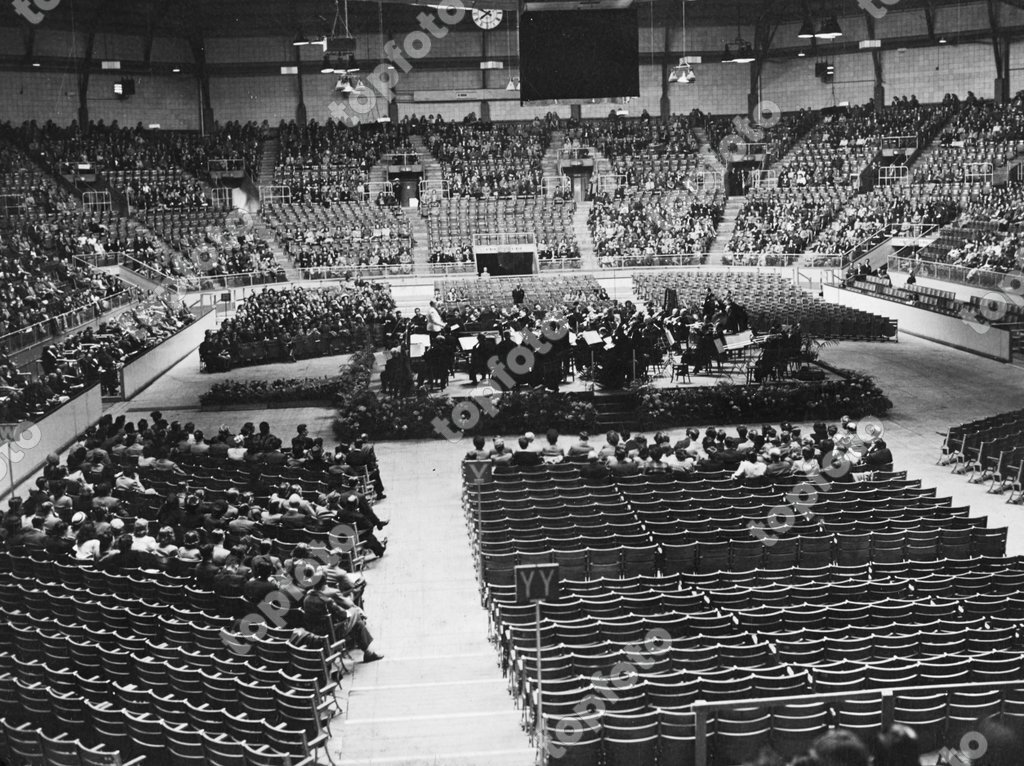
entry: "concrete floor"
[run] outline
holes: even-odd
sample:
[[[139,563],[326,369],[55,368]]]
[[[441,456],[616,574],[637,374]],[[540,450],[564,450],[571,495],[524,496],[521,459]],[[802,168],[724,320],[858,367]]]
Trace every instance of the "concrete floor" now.
[[[534,760],[486,635],[486,620],[479,597],[460,504],[459,461],[469,445],[436,440],[377,444],[388,497],[380,506],[380,515],[390,518],[388,554],[368,571],[367,611],[385,661],[357,668],[344,683],[348,716],[335,722],[331,749],[338,765],[487,764],[525,766]],[[904,335],[898,343],[843,343],[822,353],[827,362],[873,375],[895,404],[883,424],[898,467],[959,504],[969,504],[974,515],[989,515],[989,526],[1010,526],[1009,551],[1024,554],[1023,510],[936,465],[943,433],[949,425],[1024,406],[1024,369],[982,359]],[[336,358],[237,370],[223,376],[199,375],[195,352],[131,402],[113,407],[114,415],[129,410],[136,419],[156,407],[208,431],[223,423],[269,420],[283,436],[301,421],[330,443],[333,412],[320,408],[207,412],[198,411],[198,396],[220,377],[244,379],[334,374],[343,360]]]

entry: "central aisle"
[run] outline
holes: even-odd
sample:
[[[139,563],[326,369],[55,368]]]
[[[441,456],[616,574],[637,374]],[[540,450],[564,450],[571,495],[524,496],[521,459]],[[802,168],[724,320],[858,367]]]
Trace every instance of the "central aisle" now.
[[[371,627],[385,660],[367,666],[357,665],[355,674],[343,681],[348,715],[332,724],[335,760],[338,766],[384,764],[487,764],[497,766],[529,766],[535,759],[497,663],[497,654],[487,640],[487,619],[480,604],[474,568],[461,508],[459,462],[469,443],[419,442],[390,443],[377,449],[388,497],[376,508],[381,517],[392,519],[385,532],[391,541],[384,559],[370,566],[365,604]]]

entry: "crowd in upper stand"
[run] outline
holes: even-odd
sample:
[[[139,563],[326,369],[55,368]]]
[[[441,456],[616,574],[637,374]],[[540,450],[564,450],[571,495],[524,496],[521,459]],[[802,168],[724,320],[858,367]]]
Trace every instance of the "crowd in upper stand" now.
[[[194,316],[181,305],[155,300],[151,300],[121,312],[116,318],[103,321],[95,328],[90,327],[45,347],[39,359],[40,374],[34,378],[20,371],[0,354],[0,414],[6,422],[36,419],[65,402],[89,385],[99,383],[105,396],[117,394],[120,386],[118,371],[131,360],[194,321]]]
[[[82,306],[97,303],[127,289],[128,285],[119,278],[74,262],[60,241],[62,235],[56,226],[44,224],[26,224],[0,231],[0,336],[34,324],[47,321],[58,315]]]
[[[811,110],[806,109],[793,113],[781,115],[763,114],[759,123],[753,124],[740,120],[741,125],[737,126],[736,117],[706,115],[697,111],[693,116],[695,123],[700,125],[704,130],[712,151],[731,150],[731,143],[727,146],[722,144],[727,137],[734,136],[742,143],[765,144],[767,162],[773,162],[781,158],[805,135],[818,120],[818,114]]]
[[[837,190],[822,191],[812,189],[788,192],[777,189],[764,189],[750,194],[736,221],[735,231],[727,249],[732,253],[757,255],[771,265],[787,254],[802,253],[815,237],[839,211],[849,192],[844,195]]]
[[[1024,150],[1024,98],[1019,93],[1008,105],[999,105],[991,101],[980,100],[970,91],[962,102],[952,96],[948,97],[954,109],[954,114],[936,138],[932,149],[914,167],[915,182],[966,182],[991,180],[985,174],[1006,165]]]
[[[906,187],[879,187],[871,192],[854,197],[850,202],[819,235],[808,249],[814,253],[835,254],[845,253],[886,224],[897,224],[908,233],[921,233],[926,225],[947,223],[957,216],[958,205],[950,199],[945,199],[940,195],[908,195]]]
[[[623,258],[694,253],[711,246],[720,216],[720,201],[705,189],[696,150],[701,129],[714,148],[729,134],[766,146],[766,163],[776,172],[749,195],[727,249],[741,260],[777,261],[782,253],[841,254],[887,223],[946,224],[957,218],[996,222],[1001,229],[1016,223],[1014,191],[960,189],[968,163],[1006,164],[1024,150],[1024,96],[1000,106],[969,94],[962,100],[948,94],[940,104],[921,105],[915,97],[900,97],[879,111],[872,102],[827,114],[804,110],[742,128],[734,120],[695,113],[671,117],[667,123],[648,115],[574,121],[551,115],[525,122],[490,123],[471,117],[453,123],[434,116],[351,128],[340,123],[280,123],[281,150],[276,182],[289,185],[293,200],[311,205],[300,214],[297,206],[286,222],[277,217],[275,227],[297,267],[322,270],[360,267],[405,268],[412,262],[408,227],[392,197],[376,196],[381,213],[351,212],[376,193],[369,185],[370,169],[391,152],[412,151],[412,137],[420,135],[441,166],[451,197],[522,200],[542,193],[543,157],[555,130],[564,134],[565,149],[608,159],[622,198],[645,193],[642,216],[592,190],[596,203],[590,219],[600,264],[611,265]],[[158,212],[150,227],[178,253],[113,217],[75,225],[79,233],[61,248],[78,253],[121,251],[174,277],[256,271],[278,279],[282,272],[269,250],[250,236],[233,237],[192,224],[211,209],[202,185],[179,169],[201,173],[212,157],[242,158],[254,173],[269,125],[229,123],[218,127],[207,137],[96,122],[87,127],[27,123],[4,134],[53,169],[62,161],[91,161],[107,168],[112,184],[124,190],[133,207]],[[935,141],[910,171],[916,181],[944,181],[948,186],[930,190],[929,197],[878,190],[854,196],[852,180],[885,182],[874,159],[883,138],[911,137],[919,147]],[[0,144],[1,192],[25,195],[20,213],[36,215],[74,206],[68,197],[14,146]],[[472,261],[471,236],[499,227],[490,217],[445,213],[427,200],[424,205],[431,263]],[[580,251],[565,214],[545,206],[563,199],[551,199],[519,218],[536,234],[541,259],[574,259]],[[985,234],[983,241],[971,239],[948,259],[970,265],[1013,269],[1014,238]],[[692,199],[678,207],[676,194],[658,202],[658,193],[687,192]],[[911,156],[898,153],[880,164],[905,164]],[[53,226],[71,225],[67,217]]]
[[[344,202],[328,207],[308,203],[276,204],[265,211],[265,215],[289,258],[300,268],[317,269],[347,268],[361,266],[392,266],[409,263],[411,259],[409,221],[398,206],[378,205],[366,202]]]
[[[60,188],[53,179],[42,171],[19,149],[9,142],[15,135],[9,124],[2,124],[0,128],[0,168],[0,195],[9,195],[5,202],[0,208],[0,212],[17,212],[21,214],[48,214],[70,209],[74,207],[67,192]]]
[[[211,159],[243,159],[248,168],[258,167],[262,142],[268,130],[267,124],[229,122],[223,125],[215,124],[207,137],[193,132],[150,130],[139,123],[134,128],[122,127],[115,121],[108,125],[103,120],[89,124],[84,131],[76,121],[64,129],[51,122],[40,125],[34,122],[25,123],[16,130],[20,142],[39,156],[48,167],[55,170],[63,163],[90,163],[107,170],[130,171],[182,168],[197,176],[206,176]]]
[[[619,258],[643,259],[663,255],[706,253],[715,236],[725,200],[720,192],[700,195],[675,192],[658,195],[642,195],[635,197],[598,200],[588,215],[588,222],[594,241],[596,255],[602,265],[611,265]]]
[[[442,166],[443,177],[447,182],[451,195],[482,197],[518,195],[532,195],[540,193],[543,173],[541,162],[550,142],[550,130],[546,121],[536,119],[525,123],[489,123],[474,121],[435,123],[424,139],[427,147]]]
[[[323,124],[313,121],[302,127],[294,122],[279,125],[280,152],[274,182],[285,185],[291,189],[291,200],[295,202],[334,202],[351,200],[358,186],[369,180],[369,171],[385,154],[413,150],[409,140],[412,130],[408,123],[375,124],[348,127],[339,122],[329,121]]]

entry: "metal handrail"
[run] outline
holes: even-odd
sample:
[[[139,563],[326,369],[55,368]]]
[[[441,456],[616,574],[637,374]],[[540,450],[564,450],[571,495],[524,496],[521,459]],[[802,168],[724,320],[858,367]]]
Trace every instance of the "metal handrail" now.
[[[889,272],[909,272],[913,270],[915,275],[939,280],[991,289],[1015,295],[1020,294],[1021,275],[958,265],[918,259],[913,257],[891,255],[889,259]],[[1019,285],[1008,284],[1009,281],[1016,279]]]
[[[76,330],[101,316],[107,311],[111,311],[121,308],[140,298],[139,290],[133,286],[109,297],[95,300],[84,305],[21,329],[10,332],[0,336],[0,346],[8,355],[31,347],[62,333]],[[109,304],[108,308],[101,312],[100,305],[105,302]]]

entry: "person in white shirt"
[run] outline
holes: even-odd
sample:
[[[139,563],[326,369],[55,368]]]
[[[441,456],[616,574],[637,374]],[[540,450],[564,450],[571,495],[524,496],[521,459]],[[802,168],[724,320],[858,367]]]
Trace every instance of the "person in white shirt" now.
[[[793,476],[811,477],[817,475],[820,471],[820,467],[815,455],[815,451],[813,446],[805,445],[801,451],[801,458],[793,462],[792,469]]]
[[[156,541],[148,532],[148,522],[144,519],[139,519],[135,522],[131,550],[149,553],[156,553],[158,546]]]
[[[431,300],[427,312],[427,330],[432,339],[444,329],[444,323],[436,306],[436,302]]]
[[[227,456],[229,460],[240,462],[244,461],[246,455],[248,450],[244,445],[244,436],[236,435],[233,440],[227,451]]]
[[[763,477],[767,467],[766,463],[759,458],[754,460],[743,460],[732,476],[733,479],[751,479]]]

